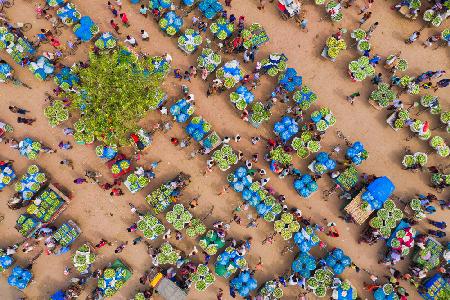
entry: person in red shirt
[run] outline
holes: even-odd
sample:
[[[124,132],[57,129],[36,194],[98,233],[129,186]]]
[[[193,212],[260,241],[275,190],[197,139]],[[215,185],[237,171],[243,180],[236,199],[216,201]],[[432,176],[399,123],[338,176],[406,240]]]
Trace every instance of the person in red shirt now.
[[[123,191],[119,188],[113,188],[110,194],[110,196],[120,196],[124,194]]]
[[[121,13],[120,15],[122,23],[127,27],[130,25],[129,22],[128,18],[126,14],[127,13]]]
[[[110,23],[113,29],[119,34],[120,34],[119,29],[119,27],[117,23],[116,23],[112,20],[110,20]]]

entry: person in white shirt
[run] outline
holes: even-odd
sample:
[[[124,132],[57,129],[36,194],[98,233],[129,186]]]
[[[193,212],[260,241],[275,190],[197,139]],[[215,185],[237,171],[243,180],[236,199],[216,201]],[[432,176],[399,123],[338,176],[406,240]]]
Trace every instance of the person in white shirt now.
[[[149,39],[149,35],[143,28],[141,31],[141,39],[144,41],[148,41]]]
[[[132,47],[136,47],[138,45],[136,40],[135,38],[128,35],[127,35],[126,39],[124,41],[125,43],[129,43]]]

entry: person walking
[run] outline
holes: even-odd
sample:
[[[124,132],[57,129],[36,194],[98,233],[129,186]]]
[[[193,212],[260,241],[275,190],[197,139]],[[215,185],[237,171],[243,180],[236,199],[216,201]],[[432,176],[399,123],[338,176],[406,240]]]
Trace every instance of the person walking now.
[[[129,43],[132,47],[136,47],[138,44],[135,38],[130,36],[131,35],[127,35],[125,40],[124,41],[125,43]]]
[[[352,95],[347,96],[347,100],[352,106],[354,103],[355,98],[360,96],[360,92],[359,91],[357,92],[350,94]]]
[[[119,26],[118,24],[113,21],[115,20],[110,20],[110,24],[117,34],[121,34],[119,31]]]
[[[122,13],[118,16],[120,16],[122,22],[125,27],[129,27],[130,26],[128,17],[127,17],[126,13]]]
[[[369,18],[370,20],[370,18],[372,14],[372,12],[366,12],[360,20],[359,23],[359,27],[361,27]]]
[[[417,40],[420,36],[420,31],[416,31],[414,32],[405,40],[405,44],[411,44]]]
[[[148,32],[147,32],[143,29],[141,29],[141,39],[144,41],[149,41],[149,36]]]
[[[435,221],[428,219],[428,222],[432,225],[439,229],[445,229],[447,226],[446,222],[442,221],[438,222],[439,221]]]
[[[440,88],[444,88],[448,86],[450,83],[450,79],[443,79],[437,82],[435,88],[434,86],[434,91],[436,91]]]
[[[225,0],[225,4],[227,7],[231,7],[231,4],[232,0]]]
[[[24,115],[27,113],[31,112],[22,108],[20,108],[16,106],[9,106],[9,109],[11,112],[19,114]]]
[[[72,161],[68,159],[63,159],[65,160],[61,160],[60,163],[62,165],[68,166],[69,167],[73,170],[74,168],[73,163]]]
[[[88,181],[84,178],[78,177],[80,178],[76,178],[73,182],[76,184],[82,184],[87,182]]]

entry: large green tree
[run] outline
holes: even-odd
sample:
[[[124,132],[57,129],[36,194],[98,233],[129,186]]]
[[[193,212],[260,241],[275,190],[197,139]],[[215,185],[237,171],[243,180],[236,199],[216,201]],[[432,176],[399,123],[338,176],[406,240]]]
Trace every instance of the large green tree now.
[[[108,145],[114,144],[124,146],[129,144],[129,134],[137,129],[137,122],[143,118],[147,111],[157,108],[165,95],[161,87],[166,72],[157,72],[153,63],[154,58],[141,59],[121,47],[113,51],[97,54],[89,53],[89,67],[76,70],[80,78],[79,91],[75,93],[69,93],[64,95],[72,100],[71,108],[82,111],[79,120],[74,124],[76,129],[75,140],[80,143],[90,143],[96,139]]]

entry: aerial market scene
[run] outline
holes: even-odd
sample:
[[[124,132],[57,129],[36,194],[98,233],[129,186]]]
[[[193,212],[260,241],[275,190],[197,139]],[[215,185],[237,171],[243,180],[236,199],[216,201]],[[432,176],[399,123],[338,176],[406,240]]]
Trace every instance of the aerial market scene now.
[[[382,300],[450,300],[450,241],[446,222],[450,220],[450,51],[450,0],[90,0],[0,0],[0,299],[17,300],[123,299],[128,300],[240,299],[251,300],[369,299]]]

